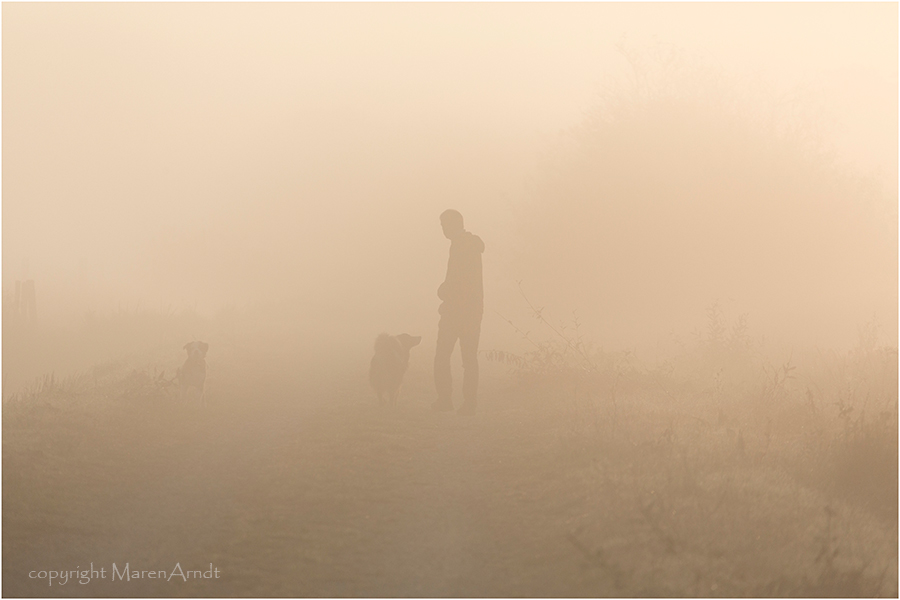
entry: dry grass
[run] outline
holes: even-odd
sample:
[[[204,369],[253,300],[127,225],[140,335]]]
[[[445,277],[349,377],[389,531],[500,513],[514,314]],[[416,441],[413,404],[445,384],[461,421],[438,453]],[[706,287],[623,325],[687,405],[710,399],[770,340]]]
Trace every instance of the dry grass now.
[[[157,377],[181,359],[180,343],[158,362],[135,369],[130,363],[110,363],[68,378],[48,377],[3,403],[3,593],[12,596],[897,596],[897,411],[895,351],[871,343],[843,356],[823,355],[808,364],[785,359],[770,365],[737,327],[725,328],[718,351],[710,351],[709,339],[666,363],[646,366],[632,353],[605,353],[588,345],[573,327],[532,345],[533,354],[492,353],[518,370],[511,379],[505,365],[484,361],[481,412],[473,420],[431,411],[430,355],[415,354],[397,410],[379,410],[365,383],[365,364],[318,357],[296,339],[236,339],[210,348],[210,411],[169,397]],[[212,561],[225,579],[182,583],[141,580],[51,587],[26,575],[34,569],[127,563],[142,569],[205,568]]]
[[[877,596],[897,594],[897,485],[898,479],[897,350],[879,345],[873,328],[862,330],[858,346],[846,355],[820,353],[799,368],[789,357],[777,364],[768,363],[760,344],[748,337],[745,317],[729,325],[716,305],[708,309],[708,329],[692,346],[663,364],[644,365],[631,353],[605,353],[586,344],[575,321],[570,328],[549,325],[542,311],[528,305],[549,334],[539,342],[527,336],[532,349],[520,354],[494,351],[488,357],[512,368],[524,394],[555,409],[555,432],[572,465],[590,465],[602,488],[618,501],[630,524],[620,528],[621,541],[611,544],[609,525],[584,524],[572,541],[586,560],[609,572],[621,584],[662,580],[666,585],[642,589],[641,595],[705,595]],[[665,576],[635,567],[650,543],[664,556],[659,565],[678,565]],[[644,529],[646,538],[625,542],[629,535]]]

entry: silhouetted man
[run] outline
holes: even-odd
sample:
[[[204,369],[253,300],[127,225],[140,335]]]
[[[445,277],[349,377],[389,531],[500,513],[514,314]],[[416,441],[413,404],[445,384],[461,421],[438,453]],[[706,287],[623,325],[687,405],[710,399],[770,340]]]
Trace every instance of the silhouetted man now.
[[[485,246],[480,238],[465,230],[462,215],[453,209],[441,213],[440,220],[444,235],[451,241],[446,279],[438,289],[438,296],[442,301],[439,310],[440,317],[434,368],[434,375],[438,398],[433,406],[435,410],[444,411],[452,410],[452,380],[450,359],[457,341],[459,339],[464,371],[462,391],[464,400],[458,413],[471,415],[475,413],[479,371],[477,354],[483,310],[482,254]]]

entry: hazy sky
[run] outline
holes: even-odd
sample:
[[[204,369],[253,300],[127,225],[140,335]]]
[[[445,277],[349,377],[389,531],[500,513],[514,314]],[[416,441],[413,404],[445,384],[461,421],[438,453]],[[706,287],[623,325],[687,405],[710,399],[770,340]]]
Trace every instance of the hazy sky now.
[[[615,44],[638,48],[676,46],[696,61],[715,65],[757,99],[793,98],[843,161],[867,173],[881,169],[887,182],[897,179],[897,4],[650,4],[272,4],[158,3],[93,4],[5,3],[3,9],[3,289],[27,272],[37,280],[45,312],[139,301],[210,309],[251,299],[302,298],[312,306],[342,301],[362,311],[391,302],[391,286],[402,286],[402,310],[421,310],[417,324],[431,320],[448,249],[436,221],[443,208],[457,207],[491,250],[501,253],[511,244],[509,223],[534,176],[535,163],[562,130],[578,125],[611,80],[627,81],[631,70]],[[514,280],[516,274],[486,271],[496,285]],[[401,326],[402,314],[386,317],[386,327]]]

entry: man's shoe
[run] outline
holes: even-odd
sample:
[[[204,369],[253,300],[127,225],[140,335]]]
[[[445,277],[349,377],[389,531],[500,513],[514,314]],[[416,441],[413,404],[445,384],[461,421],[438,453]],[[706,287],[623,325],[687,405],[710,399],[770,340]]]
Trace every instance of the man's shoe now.
[[[453,406],[452,402],[446,401],[437,401],[432,404],[432,409],[437,412],[448,412],[453,410]]]
[[[459,415],[468,416],[474,415],[476,411],[476,406],[474,402],[464,401],[462,405],[459,408],[457,412]]]

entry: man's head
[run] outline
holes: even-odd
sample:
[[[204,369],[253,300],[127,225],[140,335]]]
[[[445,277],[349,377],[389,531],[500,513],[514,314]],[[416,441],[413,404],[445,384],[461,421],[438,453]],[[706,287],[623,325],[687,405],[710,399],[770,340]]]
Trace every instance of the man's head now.
[[[440,214],[440,219],[443,232],[446,238],[451,240],[464,231],[463,217],[457,210],[449,209]]]

